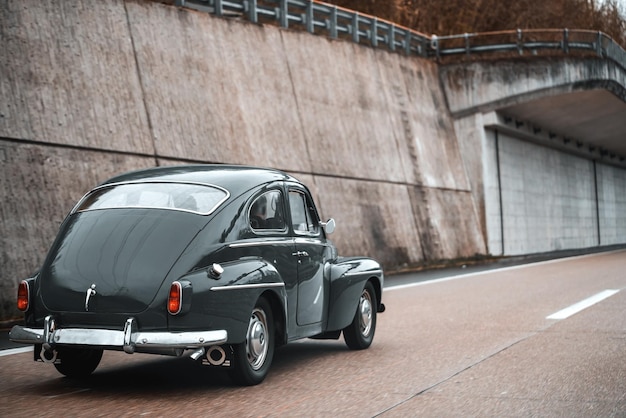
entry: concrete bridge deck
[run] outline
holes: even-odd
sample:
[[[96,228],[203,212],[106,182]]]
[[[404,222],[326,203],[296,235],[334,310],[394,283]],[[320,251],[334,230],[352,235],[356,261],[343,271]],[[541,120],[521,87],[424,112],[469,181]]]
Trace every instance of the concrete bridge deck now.
[[[538,139],[548,136],[553,145],[613,164],[624,166],[626,152],[626,70],[614,62],[596,57],[577,58],[565,57],[538,58],[528,57],[515,59],[443,65],[440,72],[450,111],[456,119],[468,114],[498,112],[506,122],[504,128],[522,132],[527,136],[529,132]]]

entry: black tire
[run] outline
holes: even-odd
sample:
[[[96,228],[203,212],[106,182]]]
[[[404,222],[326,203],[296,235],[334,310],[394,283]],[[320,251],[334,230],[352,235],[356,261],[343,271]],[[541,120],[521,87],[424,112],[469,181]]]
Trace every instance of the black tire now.
[[[351,349],[356,350],[367,349],[371,344],[375,335],[377,312],[377,306],[376,294],[373,286],[371,282],[367,282],[362,292],[352,323],[343,329],[343,333],[346,345]]]
[[[58,353],[57,357],[58,361],[54,363],[55,368],[62,374],[71,378],[83,378],[88,376],[96,369],[100,362],[104,351],[100,349],[88,349],[65,347],[57,349]]]
[[[231,376],[235,382],[241,385],[250,386],[259,384],[264,380],[272,363],[275,345],[275,338],[273,317],[271,307],[269,303],[265,298],[261,297],[257,302],[250,316],[250,319],[246,333],[246,340],[242,343],[234,346],[234,356],[235,363]]]

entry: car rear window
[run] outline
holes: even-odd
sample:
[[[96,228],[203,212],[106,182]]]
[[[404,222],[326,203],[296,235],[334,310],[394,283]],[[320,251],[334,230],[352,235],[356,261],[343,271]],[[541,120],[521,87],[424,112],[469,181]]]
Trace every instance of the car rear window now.
[[[155,183],[132,183],[109,185],[92,190],[81,200],[73,212],[119,208],[146,208],[178,210],[207,215],[216,210],[218,206],[228,198],[228,192],[224,189],[213,186],[199,184],[181,183],[153,182]]]

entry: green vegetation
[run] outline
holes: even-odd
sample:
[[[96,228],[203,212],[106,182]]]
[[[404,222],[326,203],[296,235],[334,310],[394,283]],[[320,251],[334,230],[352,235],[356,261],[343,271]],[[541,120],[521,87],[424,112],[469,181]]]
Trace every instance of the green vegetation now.
[[[441,36],[455,34],[485,32],[520,29],[541,29],[550,28],[587,29],[606,33],[622,46],[626,46],[626,14],[623,0],[523,0],[513,1],[491,0],[325,0],[329,3],[379,17],[410,28],[428,35],[435,34]]]

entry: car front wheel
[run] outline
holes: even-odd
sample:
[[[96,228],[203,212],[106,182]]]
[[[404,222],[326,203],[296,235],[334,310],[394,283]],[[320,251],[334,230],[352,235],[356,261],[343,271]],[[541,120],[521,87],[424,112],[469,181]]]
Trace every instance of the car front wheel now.
[[[356,350],[365,349],[369,347],[373,341],[376,325],[377,304],[375,291],[371,282],[367,282],[362,292],[352,323],[342,330],[346,344],[351,349]]]
[[[234,347],[235,357],[235,364],[232,376],[237,383],[248,386],[258,384],[262,382],[268,373],[273,357],[275,344],[274,337],[274,325],[271,307],[268,301],[261,297],[257,302],[251,314],[246,334],[246,341]]]
[[[65,347],[57,349],[59,362],[54,363],[55,368],[64,375],[71,378],[81,378],[89,376],[97,367],[101,360],[104,351],[100,349],[88,349]]]

